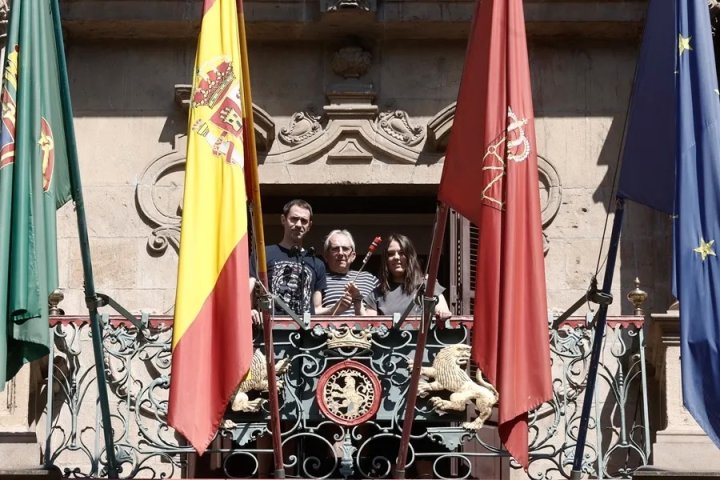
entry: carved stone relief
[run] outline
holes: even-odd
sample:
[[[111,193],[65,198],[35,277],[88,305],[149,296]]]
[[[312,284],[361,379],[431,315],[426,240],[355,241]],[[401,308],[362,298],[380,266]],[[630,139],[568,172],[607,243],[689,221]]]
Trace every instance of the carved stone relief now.
[[[368,100],[374,97],[374,92],[368,92],[364,95],[354,91],[355,95],[327,94],[333,99],[332,103],[324,108],[325,114],[324,122],[326,126],[322,128],[321,118],[302,112],[294,113],[288,125],[281,129],[279,137],[282,144],[288,147],[275,149],[265,157],[265,163],[308,164],[319,160],[324,156],[330,161],[372,162],[373,158],[386,163],[407,164],[414,164],[419,157],[425,137],[425,128],[414,124],[407,113],[401,110],[390,111],[378,114],[378,108]]]
[[[284,143],[288,145],[298,145],[316,136],[322,131],[322,127],[319,121],[321,117],[304,112],[298,112],[293,115],[289,124],[280,130],[279,139]]]
[[[172,246],[177,253],[179,246],[182,202],[169,196],[168,187],[163,187],[163,179],[176,172],[185,170],[186,154],[175,151],[152,160],[139,179],[136,191],[136,200],[141,215],[153,228],[148,241],[148,249],[152,254],[161,255],[167,250],[168,246]],[[182,183],[174,188],[182,190]]]
[[[422,154],[424,164],[434,165],[428,182],[439,181],[441,165],[454,120],[455,104],[447,105],[424,125],[416,123],[405,110],[395,109],[381,112],[375,101],[376,95],[373,85],[363,80],[372,65],[372,55],[361,48],[353,46],[339,49],[332,58],[332,71],[343,80],[329,86],[326,92],[328,101],[321,116],[305,111],[294,112],[276,135],[274,120],[263,110],[253,104],[258,151],[265,153],[260,159],[261,167],[270,172],[269,183],[288,181],[301,170],[310,183],[317,182],[316,175],[327,175],[327,170],[303,168],[315,162],[323,162],[333,167],[338,179],[343,179],[344,165],[370,165],[375,162],[411,167],[415,166]],[[169,245],[178,250],[180,226],[180,201],[168,203],[163,187],[158,185],[161,180],[174,172],[184,170],[184,150],[178,147],[178,151],[153,159],[141,176],[136,192],[138,206],[142,215],[153,228],[147,248],[157,254],[163,254]],[[562,194],[560,177],[551,161],[538,155],[538,168],[543,228],[549,226],[559,211]],[[188,108],[191,91],[190,85],[175,85],[176,104]],[[295,169],[288,175],[288,167]]]
[[[0,41],[2,44],[2,48],[4,49],[7,32],[9,12],[10,11],[9,0],[0,0]]]
[[[553,164],[543,156],[538,155],[538,171],[541,194],[541,218],[543,229],[550,225],[560,209],[562,198],[562,187],[559,175]]]
[[[372,65],[372,56],[369,52],[364,50],[360,47],[354,46],[340,48],[334,55],[331,61],[331,67],[334,73],[346,79],[354,78],[358,78],[366,74]]]
[[[371,12],[377,12],[377,0],[322,0],[321,5],[322,12],[336,12],[342,10],[357,10]]]
[[[414,146],[421,142],[424,137],[424,131],[423,127],[410,124],[410,119],[407,113],[397,109],[396,111],[381,113],[377,121],[379,129],[384,132],[392,138],[400,142],[409,146]]]
[[[543,241],[544,253],[547,254],[549,247],[549,240],[545,230],[552,222],[560,209],[562,198],[562,187],[559,175],[553,164],[548,160],[538,154],[538,174],[540,187],[541,211],[541,219],[543,231]]]
[[[400,109],[379,113],[379,107],[373,103],[376,96],[373,85],[362,81],[361,77],[367,74],[372,64],[372,54],[359,47],[353,46],[339,49],[333,56],[331,64],[334,73],[345,80],[329,86],[326,92],[329,103],[323,107],[324,116],[320,117],[304,112],[294,113],[289,122],[281,131],[279,137],[283,146],[274,149],[265,157],[264,164],[310,164],[323,158],[329,163],[369,164],[374,160],[394,164],[415,164],[422,151],[426,135],[424,126],[415,124],[407,113]]]

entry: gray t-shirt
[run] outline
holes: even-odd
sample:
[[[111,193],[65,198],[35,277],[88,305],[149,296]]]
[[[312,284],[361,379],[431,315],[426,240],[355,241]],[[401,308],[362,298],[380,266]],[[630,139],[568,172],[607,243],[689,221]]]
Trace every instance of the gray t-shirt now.
[[[392,315],[396,313],[403,314],[409,302],[414,301],[417,293],[408,294],[403,291],[401,284],[391,283],[389,291],[383,296],[382,292],[378,288],[369,295],[365,297],[364,301],[369,308],[377,311],[379,315]],[[435,289],[435,296],[441,295],[446,289],[436,282]],[[420,305],[416,305],[410,313],[410,315],[421,315]]]

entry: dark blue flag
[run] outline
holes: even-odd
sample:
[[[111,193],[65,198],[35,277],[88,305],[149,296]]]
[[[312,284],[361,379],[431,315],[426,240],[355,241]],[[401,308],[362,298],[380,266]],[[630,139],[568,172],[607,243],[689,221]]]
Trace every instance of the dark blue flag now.
[[[674,212],[675,192],[676,124],[675,88],[676,84],[676,49],[677,39],[675,21],[675,0],[650,0],[647,12],[643,38],[639,55],[623,143],[621,171],[617,196],[633,200],[669,214]]]
[[[720,101],[707,0],[677,0],[677,146],[676,189],[677,205],[674,226],[675,282],[677,296],[680,302],[681,336],[681,360],[684,404],[715,444],[720,447],[720,283],[720,260],[716,254],[716,241],[720,241]]]
[[[685,407],[716,445],[720,447],[720,267],[717,249],[720,238],[720,99],[707,0],[651,0],[627,125],[619,195],[674,214],[674,279],[675,293],[680,303],[682,384]]]

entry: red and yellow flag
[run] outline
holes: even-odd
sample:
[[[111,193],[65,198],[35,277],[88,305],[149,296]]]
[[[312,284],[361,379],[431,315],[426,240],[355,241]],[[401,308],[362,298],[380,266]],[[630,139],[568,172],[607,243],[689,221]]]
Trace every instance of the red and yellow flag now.
[[[512,456],[527,470],[529,464],[528,441],[528,412],[553,397],[548,332],[545,277],[534,117],[522,0],[478,0],[471,32],[452,130],[438,195],[439,200],[454,208],[479,227],[477,254],[473,336],[473,359],[499,391],[499,436]]]
[[[243,112],[244,95],[238,21],[240,21],[236,0],[205,0],[195,65],[189,120],[187,157],[173,339],[173,348],[168,423],[184,436],[201,455],[214,437],[231,395],[249,370],[252,354],[252,340],[249,293],[248,236],[244,166],[244,130],[247,112]]]

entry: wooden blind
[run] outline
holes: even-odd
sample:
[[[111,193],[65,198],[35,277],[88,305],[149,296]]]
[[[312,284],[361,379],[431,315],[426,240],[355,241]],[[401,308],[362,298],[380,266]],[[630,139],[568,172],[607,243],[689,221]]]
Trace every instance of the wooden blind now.
[[[475,295],[475,270],[477,251],[478,231],[477,227],[455,211],[451,209],[449,220],[450,288],[449,300],[452,312],[459,315],[472,315]]]

